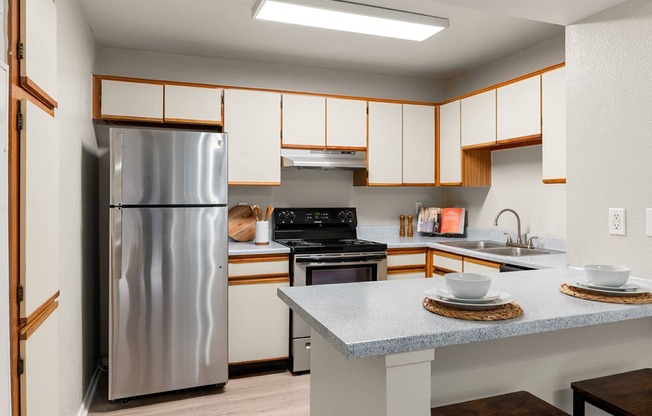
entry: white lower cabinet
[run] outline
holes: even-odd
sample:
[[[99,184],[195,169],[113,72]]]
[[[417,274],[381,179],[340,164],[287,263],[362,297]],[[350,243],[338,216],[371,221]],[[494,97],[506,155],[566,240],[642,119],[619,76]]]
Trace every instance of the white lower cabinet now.
[[[465,257],[463,264],[463,270],[464,272],[481,274],[496,273],[500,271],[500,264],[483,260]]]
[[[442,276],[447,273],[456,272],[463,272],[485,274],[492,273],[496,273],[500,271],[500,263],[477,259],[471,257],[467,257],[456,254],[435,250],[431,250],[433,270],[433,274]]]
[[[392,249],[388,250],[387,263],[387,280],[396,280],[417,279],[427,277],[426,256],[426,249],[419,249],[409,248],[407,249]]]
[[[277,288],[289,287],[288,256],[239,257],[230,257],[229,262],[228,334],[229,364],[239,364],[289,358],[289,308],[277,295]]]

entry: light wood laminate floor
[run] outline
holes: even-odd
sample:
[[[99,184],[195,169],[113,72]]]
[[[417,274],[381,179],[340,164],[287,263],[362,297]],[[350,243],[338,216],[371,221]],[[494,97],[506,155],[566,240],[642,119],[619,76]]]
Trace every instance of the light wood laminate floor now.
[[[309,374],[294,376],[285,371],[230,379],[224,389],[218,389],[213,386],[134,398],[125,402],[109,403],[107,397],[108,374],[103,373],[98,384],[89,412],[89,416],[210,416],[243,416],[254,415],[277,416],[309,416]]]

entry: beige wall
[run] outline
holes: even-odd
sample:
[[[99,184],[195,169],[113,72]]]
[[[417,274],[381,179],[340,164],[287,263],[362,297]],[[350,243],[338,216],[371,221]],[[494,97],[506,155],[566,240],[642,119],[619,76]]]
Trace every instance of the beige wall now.
[[[568,97],[567,103],[568,157],[568,247],[570,264],[607,263],[629,265],[636,276],[652,277],[652,237],[645,237],[645,208],[652,208],[652,79],[649,72],[652,67],[652,7],[651,1],[631,0],[623,4],[567,28],[567,63]],[[627,236],[609,236],[607,219],[609,208],[626,208]]]
[[[56,116],[60,124],[60,178],[60,228],[61,232],[60,253],[59,351],[60,383],[60,415],[77,415],[97,362],[97,271],[97,175],[95,138],[91,120],[91,80],[95,49],[94,40],[77,0],[57,0],[58,24],[58,107]]]

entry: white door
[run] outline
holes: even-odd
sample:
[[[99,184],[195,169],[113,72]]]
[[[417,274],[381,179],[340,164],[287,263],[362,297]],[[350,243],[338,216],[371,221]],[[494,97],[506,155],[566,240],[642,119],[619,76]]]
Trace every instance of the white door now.
[[[224,93],[224,131],[229,133],[228,154],[229,183],[233,185],[241,184],[262,185],[280,185],[281,164],[280,151],[281,146],[280,139],[281,120],[280,111],[281,94],[277,93],[246,90],[227,89]]]
[[[416,184],[423,185],[435,185],[435,106],[415,105],[403,104],[403,143],[402,178],[403,184],[410,185]]]
[[[440,138],[439,147],[440,156],[439,160],[440,184],[445,185],[462,185],[462,168],[460,116],[461,105],[459,100],[453,102],[440,106],[439,120]]]
[[[282,142],[284,146],[313,147],[324,148],[326,145],[326,101],[324,97],[307,95],[289,94],[283,94],[282,124],[283,132]]]
[[[0,64],[0,414],[11,415],[11,376],[10,353],[9,279],[8,256],[8,128],[8,70],[5,64]]]
[[[461,138],[462,146],[489,145],[495,144],[496,140],[496,90],[491,90],[462,99],[461,106]]]
[[[536,136],[541,134],[541,80],[540,76],[534,76],[517,82],[506,85],[497,89],[497,141]]]
[[[565,182],[566,174],[566,89],[565,66],[542,74],[542,113],[543,121],[542,134],[543,179],[549,181]]]
[[[369,102],[369,127],[368,150],[368,185],[402,185],[402,104],[375,102]]]
[[[51,107],[56,107],[57,85],[57,16],[56,3],[51,0],[20,0],[20,7],[21,20],[20,29],[20,39],[23,44],[24,56],[20,64],[21,85],[35,95],[45,99]]]
[[[362,100],[331,98],[327,98],[327,146],[330,148],[354,148],[363,149],[367,147],[367,102]]]

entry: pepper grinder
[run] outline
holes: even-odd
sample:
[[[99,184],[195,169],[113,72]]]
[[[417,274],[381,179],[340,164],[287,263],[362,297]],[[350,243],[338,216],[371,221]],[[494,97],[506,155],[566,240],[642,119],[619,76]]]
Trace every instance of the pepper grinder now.
[[[399,236],[401,237],[405,237],[405,215],[400,215],[400,223]]]
[[[407,217],[408,221],[407,230],[407,237],[413,237],[413,217],[412,215],[408,215]]]

